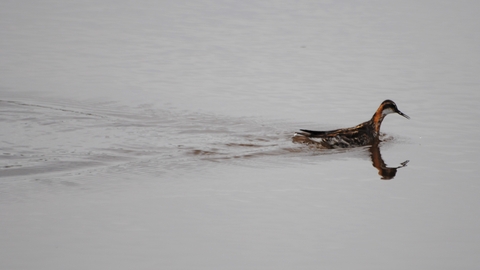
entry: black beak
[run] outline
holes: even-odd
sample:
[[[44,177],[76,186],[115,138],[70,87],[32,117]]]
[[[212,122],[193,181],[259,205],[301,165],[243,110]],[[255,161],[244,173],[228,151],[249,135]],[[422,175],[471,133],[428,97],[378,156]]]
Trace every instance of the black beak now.
[[[408,119],[409,119],[411,118],[407,115],[403,113],[399,110],[397,110],[397,113],[402,116]]]

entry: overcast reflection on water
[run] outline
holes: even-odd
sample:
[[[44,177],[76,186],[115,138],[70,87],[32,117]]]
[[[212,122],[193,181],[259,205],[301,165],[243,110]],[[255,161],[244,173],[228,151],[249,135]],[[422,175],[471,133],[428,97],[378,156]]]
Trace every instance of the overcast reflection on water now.
[[[206,1],[83,1],[45,1],[39,2],[7,1],[0,3],[0,223],[0,269],[308,269],[475,269],[480,263],[480,204],[478,174],[480,142],[478,138],[480,71],[480,4],[474,1],[366,1],[280,1],[274,2],[212,0]],[[328,130],[354,126],[371,118],[381,101],[391,98],[412,120],[395,115],[387,116],[382,125],[383,139],[369,146],[349,149],[322,149],[292,142],[292,135],[301,128]]]

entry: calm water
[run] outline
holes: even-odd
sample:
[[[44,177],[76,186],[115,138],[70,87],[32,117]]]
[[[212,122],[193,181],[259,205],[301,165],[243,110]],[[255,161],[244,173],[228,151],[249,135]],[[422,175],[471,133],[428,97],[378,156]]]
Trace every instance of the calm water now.
[[[480,185],[478,181],[480,98],[480,4],[474,1],[399,1],[358,3],[349,1],[278,1],[274,3],[253,1],[83,1],[45,1],[28,3],[17,1],[0,2],[0,243],[0,269],[416,269],[476,269],[480,263]],[[369,119],[383,99],[393,99],[410,120],[390,114],[383,123],[384,140],[379,146],[342,150],[322,150],[292,143],[291,136],[297,129],[330,129],[352,126]]]

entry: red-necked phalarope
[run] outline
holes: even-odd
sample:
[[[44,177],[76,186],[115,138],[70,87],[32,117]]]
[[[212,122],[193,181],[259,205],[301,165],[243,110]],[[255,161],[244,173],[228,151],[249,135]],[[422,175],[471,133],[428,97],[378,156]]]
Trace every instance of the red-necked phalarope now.
[[[376,139],[379,137],[381,124],[385,116],[391,113],[396,113],[410,120],[410,117],[400,111],[392,100],[384,100],[381,104],[371,119],[354,127],[327,131],[317,131],[301,129],[301,132],[296,132],[293,138],[294,142],[313,143],[319,144],[326,148],[344,148],[369,145]],[[317,142],[315,138],[321,139]]]

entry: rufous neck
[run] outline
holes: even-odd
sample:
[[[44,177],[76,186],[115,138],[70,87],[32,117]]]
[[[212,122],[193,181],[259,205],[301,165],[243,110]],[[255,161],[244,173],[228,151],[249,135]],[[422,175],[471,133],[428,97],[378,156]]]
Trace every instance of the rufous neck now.
[[[385,116],[382,112],[382,108],[378,108],[374,115],[373,115],[371,120],[373,124],[376,137],[377,136],[378,136],[380,132],[380,127],[383,120],[386,115]]]

